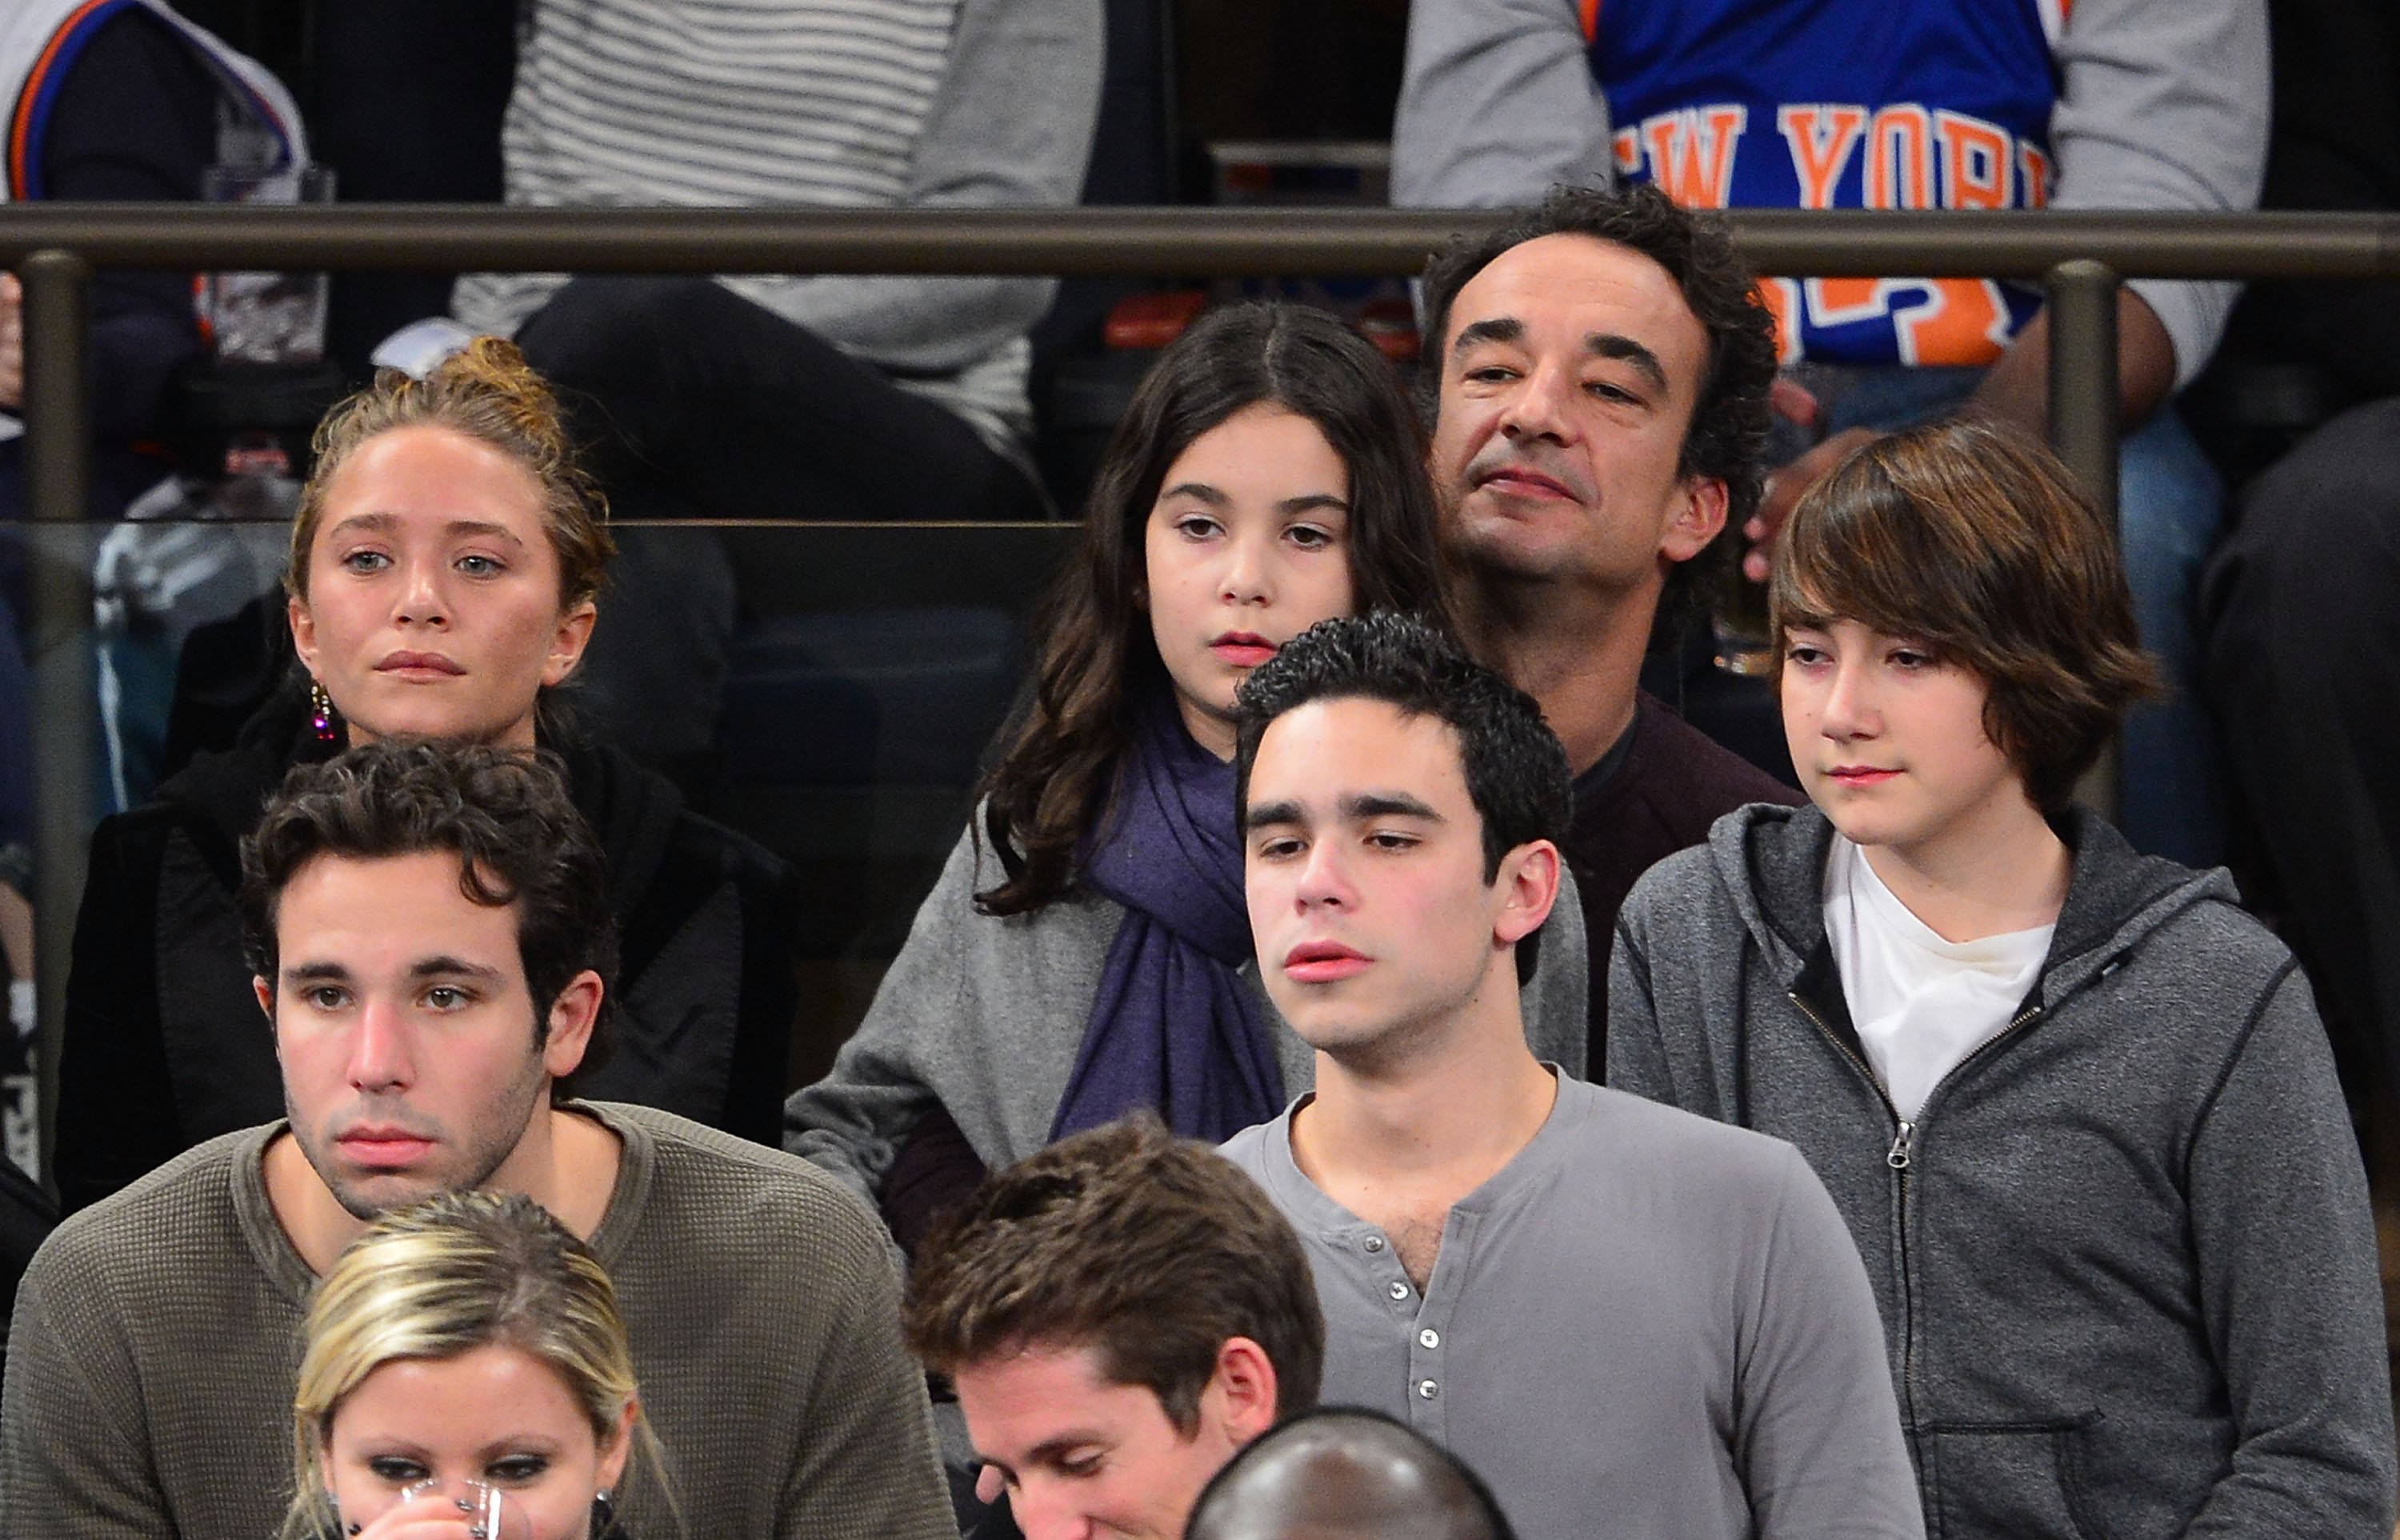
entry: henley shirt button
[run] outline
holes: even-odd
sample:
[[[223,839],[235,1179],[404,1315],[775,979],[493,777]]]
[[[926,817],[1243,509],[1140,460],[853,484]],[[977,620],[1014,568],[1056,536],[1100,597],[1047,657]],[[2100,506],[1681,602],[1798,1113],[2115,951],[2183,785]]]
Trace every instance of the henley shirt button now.
[[[1431,1400],[1439,1395],[1439,1385],[1435,1380],[1428,1378],[1419,1382],[1417,1391],[1421,1398]]]
[[[1428,1349],[1438,1348],[1440,1341],[1439,1332],[1435,1329],[1427,1328],[1421,1330],[1419,1334],[1419,1341],[1422,1346]]]
[[[1396,1301],[1404,1301],[1410,1296],[1410,1288],[1405,1282],[1394,1281],[1389,1286],[1390,1297]]]
[[[1364,1249],[1370,1253],[1379,1253],[1384,1248],[1384,1243],[1382,1237],[1375,1235],[1369,1235],[1363,1242]]]

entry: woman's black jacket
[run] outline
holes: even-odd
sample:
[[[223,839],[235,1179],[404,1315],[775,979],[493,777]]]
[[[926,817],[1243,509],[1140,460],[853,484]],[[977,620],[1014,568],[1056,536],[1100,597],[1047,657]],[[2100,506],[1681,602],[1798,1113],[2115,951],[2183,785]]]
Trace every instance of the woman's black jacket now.
[[[94,831],[87,885],[74,939],[60,1073],[56,1171],[63,1210],[89,1206],[202,1139],[278,1118],[285,1110],[270,1029],[253,993],[238,917],[239,846],[292,762],[323,756],[289,700],[278,698],[250,722],[237,749],[198,758],[166,783],[152,804],[107,818]],[[793,963],[798,891],[790,867],[751,840],[689,811],[673,784],[611,747],[559,746],[575,800],[603,843],[621,942],[620,970],[603,1030],[608,1043],[570,1082],[575,1094],[659,1107],[766,1144],[776,1144],[797,990]]]

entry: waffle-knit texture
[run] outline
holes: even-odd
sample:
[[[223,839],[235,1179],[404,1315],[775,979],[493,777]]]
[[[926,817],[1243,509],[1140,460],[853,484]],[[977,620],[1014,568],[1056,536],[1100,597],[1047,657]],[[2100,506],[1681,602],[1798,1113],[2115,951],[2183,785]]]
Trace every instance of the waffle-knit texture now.
[[[620,1104],[584,1103],[624,1144],[617,1185],[592,1245],[620,1290],[648,1414],[664,1445],[683,1521],[679,1531],[654,1482],[630,1480],[620,1506],[632,1533],[658,1536],[950,1540],[955,1533],[933,1447],[921,1377],[899,1341],[896,1276],[880,1225],[862,1205],[802,1162],[663,1112]],[[290,1496],[291,1396],[310,1273],[273,1216],[260,1160],[281,1123],[216,1138],[61,1225],[35,1258],[18,1297],[0,1423],[0,1533],[17,1540],[263,1540],[276,1532]]]

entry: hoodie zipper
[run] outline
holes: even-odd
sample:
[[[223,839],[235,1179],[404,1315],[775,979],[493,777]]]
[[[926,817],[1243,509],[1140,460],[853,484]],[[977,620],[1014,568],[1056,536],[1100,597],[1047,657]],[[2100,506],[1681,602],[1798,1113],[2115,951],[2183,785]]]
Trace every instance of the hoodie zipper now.
[[[1786,996],[1875,1092],[1892,1123],[1894,1135],[1883,1157],[1897,1184],[1899,1274],[1903,1393],[1907,1425],[1916,1425],[1916,1397],[1918,1381],[1914,1295],[1909,1253],[1909,1206],[1914,1149],[1922,1119],[1902,1119],[1885,1088],[1860,1054],[1855,1053],[1795,989]],[[1978,1058],[1990,1052],[2043,1014],[2044,1007],[2037,1003],[2023,1010],[2000,1030],[1964,1057],[1928,1093],[1923,1107],[1930,1107],[1945,1087]]]

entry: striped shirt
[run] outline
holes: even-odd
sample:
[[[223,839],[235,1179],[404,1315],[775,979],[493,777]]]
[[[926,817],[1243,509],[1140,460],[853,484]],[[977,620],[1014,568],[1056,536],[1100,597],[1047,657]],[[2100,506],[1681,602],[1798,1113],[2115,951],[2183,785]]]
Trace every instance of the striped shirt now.
[[[1064,205],[1078,197],[1100,83],[1100,26],[1097,0],[540,0],[528,11],[503,138],[508,201],[532,206],[747,206]],[[888,371],[899,385],[951,407],[1004,452],[1028,429],[1026,330],[1048,304],[1047,280],[745,276],[720,279],[737,293]],[[566,279],[557,274],[470,274],[453,296],[457,314],[477,329],[511,333]]]

